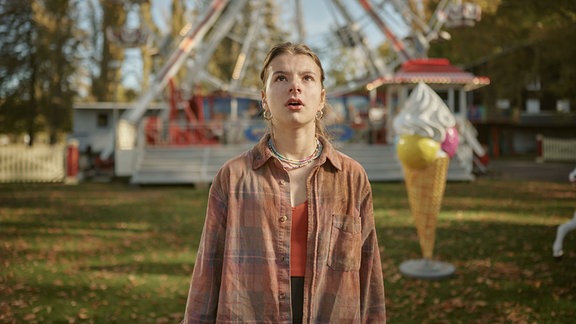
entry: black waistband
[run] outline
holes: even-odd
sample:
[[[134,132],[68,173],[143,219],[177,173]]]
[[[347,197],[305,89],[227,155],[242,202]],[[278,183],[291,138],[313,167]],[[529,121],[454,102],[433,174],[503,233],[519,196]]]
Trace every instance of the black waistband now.
[[[292,313],[293,323],[302,323],[303,313],[303,305],[304,283],[304,277],[291,277],[291,279]]]

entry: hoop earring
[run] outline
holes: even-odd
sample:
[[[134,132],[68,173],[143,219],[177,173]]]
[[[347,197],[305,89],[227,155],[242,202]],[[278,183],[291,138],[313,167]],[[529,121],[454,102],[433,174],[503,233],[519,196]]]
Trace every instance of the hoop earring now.
[[[271,120],[272,118],[272,114],[270,110],[265,109],[263,113],[263,118],[267,120]]]
[[[317,120],[323,119],[322,118],[324,114],[323,110],[321,110],[317,112],[315,117],[316,117]]]

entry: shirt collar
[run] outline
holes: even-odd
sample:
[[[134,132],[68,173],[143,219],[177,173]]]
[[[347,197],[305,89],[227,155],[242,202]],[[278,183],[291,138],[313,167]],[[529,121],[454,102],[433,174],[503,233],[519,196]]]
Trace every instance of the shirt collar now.
[[[273,158],[272,153],[268,147],[268,141],[270,137],[270,134],[266,134],[251,150],[252,165],[254,170],[255,170],[263,166],[269,159]],[[339,171],[341,171],[341,156],[337,154],[336,150],[333,146],[328,140],[321,136],[319,138],[323,146],[323,150],[319,158],[319,164],[323,165],[328,162]]]

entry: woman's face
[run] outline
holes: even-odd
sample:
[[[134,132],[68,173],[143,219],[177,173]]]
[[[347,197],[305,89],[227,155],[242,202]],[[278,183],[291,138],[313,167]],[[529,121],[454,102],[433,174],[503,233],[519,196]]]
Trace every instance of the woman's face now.
[[[309,126],[313,128],[315,125],[315,117],[318,111],[324,107],[325,101],[325,91],[322,86],[320,69],[313,59],[307,55],[303,55],[281,54],[273,59],[270,63],[267,69],[267,78],[265,81],[265,87],[262,93],[262,101],[265,109],[269,109],[272,116],[272,124],[274,128],[296,127]]]

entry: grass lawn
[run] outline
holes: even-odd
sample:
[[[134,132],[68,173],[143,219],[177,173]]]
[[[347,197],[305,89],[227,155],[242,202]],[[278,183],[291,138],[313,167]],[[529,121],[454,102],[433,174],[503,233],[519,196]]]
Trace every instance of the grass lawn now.
[[[105,184],[84,183],[77,186],[55,185],[0,185],[0,323],[79,323],[177,323],[181,319],[204,217],[207,189],[188,187],[135,187],[120,183]],[[565,238],[565,258],[559,263],[551,257],[551,248],[557,225],[570,219],[576,207],[576,189],[567,183],[505,181],[481,178],[471,183],[448,183],[437,230],[435,258],[456,266],[456,275],[436,282],[403,278],[398,269],[400,262],[421,257],[420,250],[403,183],[373,183],[375,211],[382,253],[389,323],[570,323],[576,318],[576,231]]]

